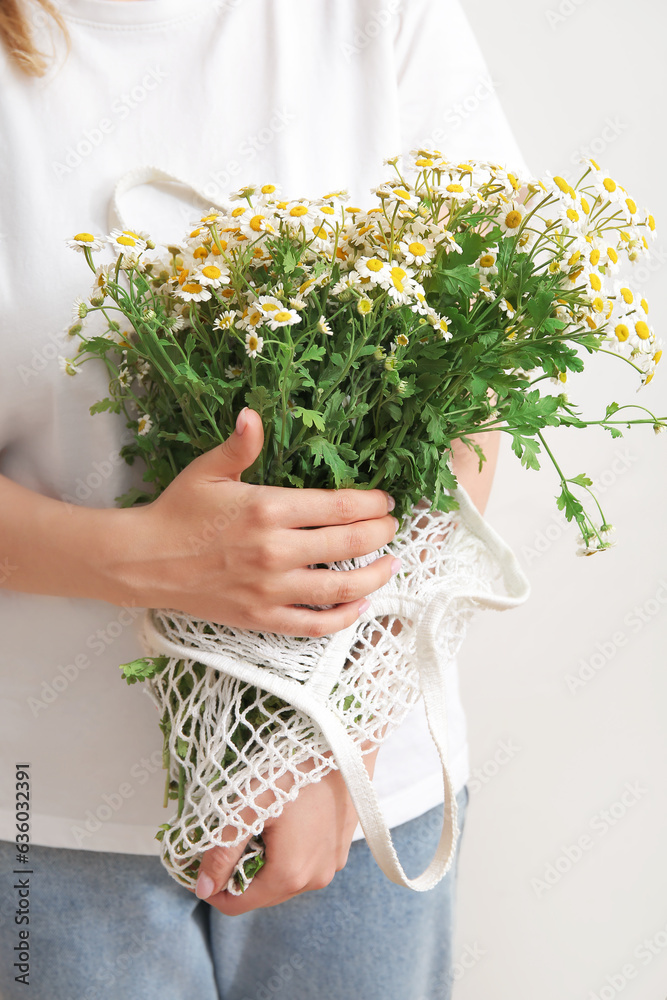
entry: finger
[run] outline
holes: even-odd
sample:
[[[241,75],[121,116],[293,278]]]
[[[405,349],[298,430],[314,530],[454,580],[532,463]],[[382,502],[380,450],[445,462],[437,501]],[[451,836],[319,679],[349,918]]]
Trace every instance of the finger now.
[[[336,490],[314,489],[286,489],[282,487],[262,487],[264,495],[263,499],[272,515],[273,523],[277,526],[294,528],[344,524],[383,517],[394,508],[394,500],[383,490],[343,489]]]
[[[259,908],[265,908],[277,905],[305,891],[311,880],[310,872],[298,861],[298,853],[294,849],[294,830],[281,845],[272,834],[274,830],[269,826],[264,828],[263,835],[266,849],[265,863],[242,895],[236,896],[225,891],[208,900],[212,905],[221,912],[230,916],[235,916]],[[281,824],[276,824],[275,831],[279,830]]]
[[[366,599],[361,602],[356,601],[325,610],[310,610],[306,608],[290,607],[282,607],[266,614],[266,629],[279,634],[313,638],[328,635],[349,627],[370,607],[370,602]]]
[[[243,854],[250,837],[235,846],[218,845],[205,851],[201,860],[198,875],[195,892],[198,898],[204,900],[224,890],[235,868]],[[229,827],[230,831],[235,834],[235,828]]]
[[[287,533],[278,533],[275,542],[281,557],[281,562],[285,568],[306,568],[312,565],[350,559],[370,554],[388,544],[395,536],[399,523],[391,514],[383,517],[349,524],[314,528],[308,531],[291,530]]]
[[[386,584],[391,577],[400,569],[401,561],[390,554],[376,560],[368,566],[352,570],[302,569],[294,570],[278,578],[281,591],[279,598],[286,605],[308,604],[313,605],[334,605],[345,604],[363,599]]]

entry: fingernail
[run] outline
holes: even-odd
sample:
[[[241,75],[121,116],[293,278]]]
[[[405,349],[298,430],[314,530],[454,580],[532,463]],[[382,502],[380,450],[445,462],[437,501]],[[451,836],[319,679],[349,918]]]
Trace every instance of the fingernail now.
[[[247,426],[247,412],[248,408],[244,407],[238,415],[236,422],[236,433],[242,436]]]
[[[395,558],[391,564],[391,574],[392,576],[397,574],[401,568],[402,564],[402,559]]]
[[[385,493],[387,500],[387,504],[388,512],[392,511],[395,507],[395,500],[389,493]]]
[[[204,900],[209,898],[213,892],[215,885],[211,877],[204,872],[200,872],[198,876],[194,894],[200,899]]]
[[[370,606],[370,601],[366,599],[360,604],[358,611],[359,616],[360,615],[364,613]]]
[[[398,530],[400,525],[398,519],[394,517],[392,517],[392,519],[394,522],[395,526],[395,530]]]

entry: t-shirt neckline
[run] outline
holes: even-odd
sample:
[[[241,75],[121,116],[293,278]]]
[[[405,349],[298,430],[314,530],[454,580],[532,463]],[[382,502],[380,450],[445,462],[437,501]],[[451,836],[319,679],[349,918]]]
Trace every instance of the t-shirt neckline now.
[[[224,6],[224,0],[64,0],[56,5],[66,20],[112,26],[129,27],[166,24],[171,22],[185,20],[204,13],[216,7]]]

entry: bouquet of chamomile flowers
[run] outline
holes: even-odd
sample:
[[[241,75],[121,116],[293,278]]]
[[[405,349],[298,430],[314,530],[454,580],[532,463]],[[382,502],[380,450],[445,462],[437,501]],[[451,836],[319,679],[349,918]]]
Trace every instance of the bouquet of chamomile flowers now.
[[[280,193],[273,184],[249,185],[230,197],[229,204],[206,211],[182,239],[158,249],[147,233],[116,229],[107,238],[79,232],[69,244],[82,252],[94,276],[92,295],[77,301],[71,335],[79,347],[60,362],[69,376],[92,358],[108,367],[110,393],[90,410],[123,413],[134,436],[121,455],[145,464],[144,486],[118,499],[122,505],[151,501],[196,457],[226,439],[245,404],[260,413],[265,429],[264,450],[243,478],[249,482],[292,487],[383,487],[396,499],[396,515],[406,518],[423,498],[444,515],[457,509],[457,483],[449,465],[451,441],[463,439],[484,459],[483,449],[469,437],[502,429],[524,467],[538,469],[544,453],[554,465],[560,482],[557,505],[579,528],[584,555],[608,548],[610,527],[584,473],[567,476],[543,435],[546,428],[600,426],[619,437],[622,425],[646,423],[661,431],[666,422],[638,404],[610,402],[604,414],[587,420],[563,390],[569,372],[581,372],[602,351],[635,369],[640,387],[651,381],[662,353],[649,319],[649,306],[623,275],[623,266],[646,257],[656,233],[653,217],[591,159],[572,183],[561,177],[521,178],[491,162],[450,162],[436,149],[418,149],[406,160],[390,159],[391,176],[373,191],[372,206],[352,206],[342,190],[307,200]],[[191,882],[197,868],[196,851],[212,845],[188,784],[199,721],[196,695],[205,670],[199,662],[162,655],[138,660],[124,668],[127,680],[148,679],[156,692],[162,673],[176,669],[162,702],[168,797],[178,801],[178,816],[160,831],[178,878]],[[206,781],[207,789],[227,786],[258,729],[286,706],[253,702],[254,693],[243,709],[246,731],[231,740]],[[261,862],[261,840],[235,881],[241,890]],[[116,258],[98,266],[93,255],[110,243]],[[354,716],[359,704],[348,694],[346,707]]]

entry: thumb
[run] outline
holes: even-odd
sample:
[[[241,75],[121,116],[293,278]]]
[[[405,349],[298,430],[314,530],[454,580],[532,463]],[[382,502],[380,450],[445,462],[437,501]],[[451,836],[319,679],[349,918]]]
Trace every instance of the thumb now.
[[[196,466],[198,473],[215,478],[223,478],[240,481],[241,473],[252,465],[260,454],[264,441],[264,430],[260,415],[246,406],[240,412],[237,418],[235,431],[220,445],[207,452],[196,460]]]
[[[244,853],[248,842],[252,838],[247,838],[235,846],[217,845],[207,850],[204,854],[200,863],[195,892],[197,897],[204,900],[226,889],[233,872]]]

